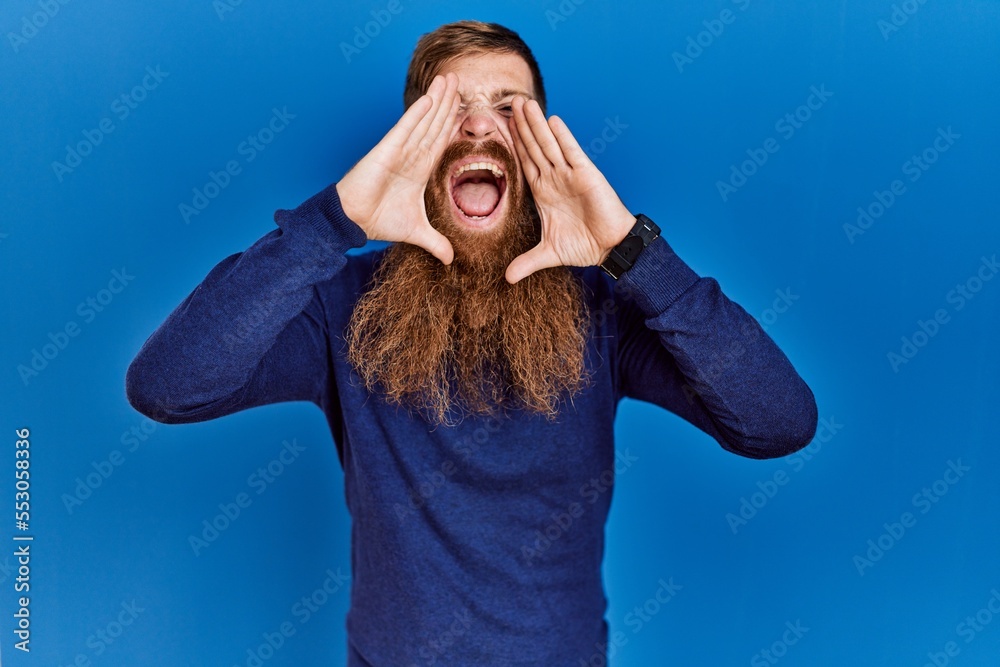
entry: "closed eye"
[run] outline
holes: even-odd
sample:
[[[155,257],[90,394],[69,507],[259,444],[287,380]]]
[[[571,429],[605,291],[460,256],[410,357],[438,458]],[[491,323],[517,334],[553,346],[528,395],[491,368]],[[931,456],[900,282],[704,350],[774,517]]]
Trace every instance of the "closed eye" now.
[[[513,111],[512,104],[508,103],[496,107],[497,111],[508,118],[513,116]],[[458,108],[460,112],[465,112],[469,109],[467,104],[460,104]]]

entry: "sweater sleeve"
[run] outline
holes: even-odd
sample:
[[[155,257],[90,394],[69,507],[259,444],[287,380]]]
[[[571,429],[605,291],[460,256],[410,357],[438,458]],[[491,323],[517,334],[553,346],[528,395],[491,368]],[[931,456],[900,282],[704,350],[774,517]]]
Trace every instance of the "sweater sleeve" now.
[[[750,458],[772,458],[786,455],[809,444],[816,431],[817,411],[814,395],[783,353],[752,316],[724,295],[715,279],[698,276],[673,250],[661,236],[649,245],[615,287],[620,296],[618,377],[620,394],[656,404],[675,413],[710,434],[727,450]]]
[[[330,362],[326,319],[315,285],[336,275],[347,263],[346,250],[364,245],[366,233],[343,213],[335,185],[331,185],[293,210],[278,209],[273,216],[277,226],[246,250],[223,259],[175,309],[143,345],[126,372],[126,395],[133,407],[150,418],[166,423],[195,422],[215,418],[254,406],[285,401],[308,400],[321,404],[329,385]]]

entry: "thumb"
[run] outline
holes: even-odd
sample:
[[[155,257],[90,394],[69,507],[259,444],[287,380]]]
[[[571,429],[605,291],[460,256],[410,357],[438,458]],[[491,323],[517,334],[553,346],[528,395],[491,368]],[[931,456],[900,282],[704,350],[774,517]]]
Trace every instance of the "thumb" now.
[[[454,256],[454,250],[449,240],[445,236],[435,229],[427,222],[416,230],[407,241],[426,250],[437,258],[443,263],[447,265],[451,264]]]
[[[542,243],[540,243],[531,249],[515,258],[507,268],[505,276],[508,282],[513,284],[539,270],[552,267],[560,266],[562,263],[552,249]]]

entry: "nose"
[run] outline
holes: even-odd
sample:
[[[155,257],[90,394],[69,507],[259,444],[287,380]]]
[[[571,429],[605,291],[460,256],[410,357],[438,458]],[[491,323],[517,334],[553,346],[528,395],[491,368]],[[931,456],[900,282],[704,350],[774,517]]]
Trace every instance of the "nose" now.
[[[498,128],[495,120],[489,108],[478,105],[474,105],[466,109],[461,124],[461,132],[463,136],[471,140],[478,141],[492,137],[496,133]]]

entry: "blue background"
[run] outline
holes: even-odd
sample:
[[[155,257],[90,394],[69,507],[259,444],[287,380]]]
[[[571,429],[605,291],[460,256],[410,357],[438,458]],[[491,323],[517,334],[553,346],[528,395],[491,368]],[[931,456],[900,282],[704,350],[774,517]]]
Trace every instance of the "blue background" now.
[[[210,0],[158,3],[69,2],[34,32],[22,22],[42,11],[38,2],[15,0],[0,9],[2,219],[0,245],[3,286],[1,503],[6,540],[14,535],[14,428],[32,429],[31,654],[14,650],[14,541],[0,551],[0,654],[5,665],[69,665],[81,655],[93,665],[237,665],[285,620],[297,630],[265,665],[343,664],[346,585],[304,622],[292,605],[323,585],[327,570],[349,574],[349,523],[335,449],[321,412],[306,403],[269,406],[198,425],[159,426],[133,411],[124,398],[124,370],[144,340],[217,262],[273,229],[273,210],[295,206],[341,176],[399,118],[405,66],[417,37],[443,22],[472,17],[509,24],[532,46],[545,74],[551,112],[561,115],[630,208],[652,216],[681,257],[761,320],[815,392],[827,428],[800,457],[756,462],[726,453],[707,436],[668,412],[631,401],[621,405],[617,445],[639,459],[618,480],[607,535],[608,622],[623,640],[613,651],[613,665],[923,665],[936,653],[938,664],[987,665],[1000,659],[1000,619],[986,605],[1000,585],[998,451],[994,426],[1000,279],[975,284],[982,260],[1000,252],[996,190],[1000,97],[1000,4],[986,0],[910,1],[906,23],[891,25],[894,3],[715,1],[636,5],[606,2],[410,3],[349,59],[342,50],[387,2],[242,3],[221,14]],[[242,491],[253,503],[197,556],[187,540]],[[177,208],[234,158],[242,171],[187,225]],[[293,439],[306,450],[258,496],[247,479]],[[105,117],[114,128],[61,180],[52,166]],[[251,163],[237,148],[284,107],[295,117]],[[721,197],[719,185],[770,137],[780,146],[736,191]],[[80,328],[42,371],[24,381],[18,371],[70,321]],[[906,188],[874,223],[853,238],[844,229],[898,178]],[[888,357],[942,308],[947,318],[906,363],[893,368]],[[903,166],[947,129],[960,136],[913,182]],[[123,119],[112,104],[158,66],[167,74]],[[119,464],[82,503],[67,506],[65,498],[118,449]],[[775,124],[808,101],[813,85],[831,94],[790,137]],[[637,628],[634,613],[669,579],[683,588]],[[132,600],[142,610],[110,645],[95,640]],[[134,277],[118,295],[100,292],[122,268]],[[899,539],[885,533],[906,512],[914,519]],[[759,506],[745,523],[733,523],[744,499]],[[597,141],[610,119],[622,129],[609,144]],[[955,286],[982,287],[958,308]],[[969,470],[940,484],[950,462]],[[78,305],[112,295],[99,313]],[[859,565],[879,539],[886,551]],[[980,631],[959,625],[980,612]],[[937,502],[914,500],[927,487]],[[787,623],[809,630],[786,635]],[[674,59],[690,47],[690,63]]]

